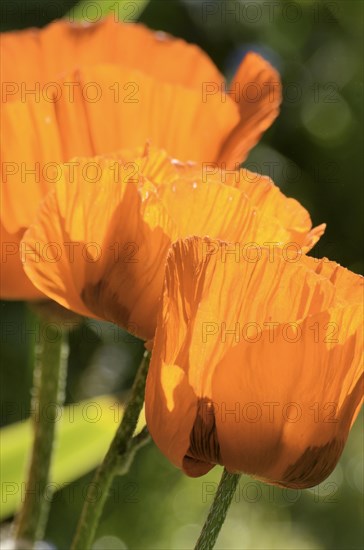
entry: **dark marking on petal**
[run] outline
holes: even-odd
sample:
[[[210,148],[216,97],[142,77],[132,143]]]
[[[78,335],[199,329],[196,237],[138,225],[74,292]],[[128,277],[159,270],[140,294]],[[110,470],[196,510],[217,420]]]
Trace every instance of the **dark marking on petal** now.
[[[97,284],[87,284],[82,291],[81,296],[82,299],[86,305],[96,316],[114,323],[124,328],[128,327],[130,313],[128,309],[120,305],[117,293],[112,291],[111,290],[106,280],[102,279]]]
[[[219,443],[217,433],[215,417],[215,412],[213,402],[207,398],[203,398],[198,400],[198,405],[196,417],[190,436],[190,446],[184,458],[183,463],[184,468],[189,475],[201,475],[211,469],[214,465],[222,463]]]
[[[344,447],[344,441],[335,438],[324,446],[308,447],[299,459],[292,465],[287,468],[279,485],[291,488],[308,488],[318,484],[330,475],[337,463]]]

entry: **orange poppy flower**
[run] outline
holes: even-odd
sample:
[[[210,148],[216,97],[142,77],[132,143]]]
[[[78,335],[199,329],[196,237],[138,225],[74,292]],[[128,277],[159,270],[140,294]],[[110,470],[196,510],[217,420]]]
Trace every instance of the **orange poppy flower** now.
[[[154,32],[139,24],[117,24],[109,17],[99,23],[86,26],[58,21],[41,30],[33,29],[3,34],[1,42],[2,74],[2,194],[3,262],[6,266],[0,295],[7,298],[34,298],[38,294],[25,278],[17,259],[19,238],[33,220],[40,201],[57,180],[58,162],[65,162],[76,156],[90,156],[113,152],[120,149],[141,146],[149,139],[156,146],[165,148],[171,155],[187,160],[225,163],[228,168],[244,160],[263,132],[277,116],[281,98],[280,81],[277,72],[259,55],[251,52],[245,57],[233,81],[231,94],[226,90],[224,78],[204,52],[195,46],[161,33]]]
[[[22,254],[26,273],[39,290],[62,305],[80,314],[102,318],[114,322],[147,340],[154,337],[158,304],[162,290],[166,257],[171,243],[179,238],[200,234],[241,243],[255,242],[260,245],[289,246],[307,251],[313,246],[324,230],[324,226],[313,229],[307,212],[296,200],[286,198],[268,178],[243,170],[234,175],[220,170],[211,175],[205,174],[200,164],[185,164],[169,158],[165,152],[148,147],[143,155],[131,162],[134,152],[123,152],[111,158],[77,159],[62,166],[62,176],[56,187],[44,200],[37,220],[26,233],[22,245]],[[233,175],[235,186],[225,184]]]
[[[319,261],[301,254],[287,254],[284,250],[254,247],[239,256],[227,254],[231,244],[193,237],[173,245],[167,261],[165,284],[146,389],[146,418],[152,437],[164,454],[177,466],[192,476],[201,476],[217,464],[222,464],[231,472],[245,472],[270,483],[293,488],[305,488],[317,484],[330,474],[337,462],[363,399],[362,278],[336,264],[325,259]]]

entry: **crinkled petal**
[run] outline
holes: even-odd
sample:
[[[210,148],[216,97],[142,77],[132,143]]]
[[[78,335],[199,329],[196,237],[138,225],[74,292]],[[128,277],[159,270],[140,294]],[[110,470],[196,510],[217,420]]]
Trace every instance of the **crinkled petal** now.
[[[323,273],[320,262],[302,255],[294,262],[288,261],[281,250],[261,249],[261,254],[238,259],[224,253],[227,243],[221,242],[218,248],[211,246],[216,241],[194,237],[174,244],[168,258],[164,293],[159,316],[146,394],[146,409],[148,426],[157,444],[173,463],[182,468],[190,475],[201,475],[217,463],[225,464],[231,471],[244,471],[278,484],[299,487],[309,486],[319,482],[330,473],[339,456],[362,397],[360,392],[362,343],[361,336],[362,306],[358,303],[345,307],[340,284],[344,279],[332,277],[333,269]],[[313,427],[312,418],[316,401],[323,415],[331,413],[328,403],[335,402],[341,415],[333,430],[323,424],[322,415]],[[296,405],[302,408],[302,425],[296,436],[290,420]],[[300,458],[311,445],[312,464]],[[314,466],[317,455],[322,459],[321,469]],[[259,416],[261,407],[266,415]]]
[[[2,80],[9,85],[4,87],[6,101],[20,99],[25,90],[37,90],[44,91],[45,86],[75,69],[107,62],[136,69],[158,80],[201,90],[201,82],[224,79],[212,61],[199,47],[161,32],[156,32],[140,24],[125,24],[115,22],[114,17],[110,16],[96,23],[88,25],[61,20],[52,23],[43,29],[29,29],[21,31],[3,33],[0,48],[2,63]]]
[[[143,148],[121,151],[118,156],[128,162],[155,184],[159,197],[165,205],[170,215],[175,219],[177,226],[181,228],[180,236],[197,235],[208,235],[243,244],[252,241],[272,247],[286,245],[293,254],[301,251],[306,252],[312,247],[325,228],[324,224],[313,230],[309,213],[295,199],[287,198],[274,184],[270,178],[256,174],[244,169],[232,173],[221,170],[213,163],[186,163],[169,157],[167,153],[147,144]],[[180,207],[186,204],[186,208]]]
[[[223,145],[219,155],[219,162],[224,163],[226,168],[235,168],[246,159],[248,153],[259,140],[262,134],[273,122],[278,115],[282,97],[281,82],[278,72],[263,58],[254,52],[249,52],[244,58],[232,82],[230,95],[234,98],[239,107],[240,115],[240,120]]]
[[[318,241],[325,231],[326,225],[322,224],[312,229],[312,222],[309,214],[305,208],[296,200],[285,196],[269,177],[243,169],[234,173],[226,172],[226,184],[237,188],[248,195],[252,201],[262,213],[278,219],[282,225],[288,229],[291,235],[291,242],[301,248],[304,252],[308,252]]]
[[[215,416],[222,461],[229,471],[242,471],[276,484],[301,489],[318,484],[330,474],[338,462],[349,432],[363,398],[363,371],[362,306],[355,305],[330,309],[314,315],[297,324],[296,334],[289,334],[284,324],[279,325],[270,333],[264,330],[258,342],[243,341],[228,350],[222,361],[217,365],[213,379],[211,399],[217,412]],[[225,375],[229,368],[229,378]]]
[[[25,271],[37,288],[62,305],[82,315],[93,316],[114,322],[144,339],[152,338],[155,330],[157,306],[163,278],[163,265],[174,229],[162,205],[149,193],[149,197],[143,200],[136,184],[129,180],[129,171],[114,161],[100,159],[75,159],[74,167],[62,166],[62,179],[44,200],[36,222],[28,229],[22,242],[22,255]],[[97,181],[91,182],[84,177],[91,165],[99,169]]]

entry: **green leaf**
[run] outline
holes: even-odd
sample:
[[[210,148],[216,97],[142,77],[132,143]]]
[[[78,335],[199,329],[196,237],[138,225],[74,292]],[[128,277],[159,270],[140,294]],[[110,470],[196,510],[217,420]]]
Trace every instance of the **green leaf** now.
[[[51,477],[52,487],[56,490],[80,477],[96,467],[102,461],[121,419],[124,408],[113,396],[98,396],[91,400],[86,400],[60,409],[58,419],[59,423]],[[0,430],[1,445],[0,449],[1,481],[1,497],[0,516],[1,520],[14,514],[19,507],[25,488],[26,469],[31,448],[32,434],[32,424],[31,419],[9,425]],[[136,432],[140,431],[145,424],[144,412],[140,417]]]
[[[138,20],[149,0],[93,0],[83,0],[71,9],[66,17],[72,22],[75,21],[82,21],[88,23],[94,23],[99,21],[104,17],[111,14],[116,22],[125,21],[123,22],[129,23]]]

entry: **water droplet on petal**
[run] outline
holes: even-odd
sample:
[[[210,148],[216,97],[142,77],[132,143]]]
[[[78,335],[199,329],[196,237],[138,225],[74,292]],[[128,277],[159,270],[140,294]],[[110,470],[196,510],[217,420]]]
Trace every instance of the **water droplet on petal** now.
[[[174,158],[172,160],[171,158],[171,163],[176,166],[183,166],[184,164],[183,162],[178,159]]]
[[[154,34],[156,39],[159,41],[165,41],[169,40],[169,34],[163,31],[156,31]]]

